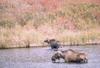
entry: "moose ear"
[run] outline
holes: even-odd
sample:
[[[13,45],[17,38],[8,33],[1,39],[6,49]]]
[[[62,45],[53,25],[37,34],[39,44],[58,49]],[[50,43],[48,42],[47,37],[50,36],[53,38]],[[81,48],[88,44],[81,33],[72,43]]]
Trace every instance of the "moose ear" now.
[[[45,40],[44,41],[44,42],[49,43],[49,40],[47,39]]]

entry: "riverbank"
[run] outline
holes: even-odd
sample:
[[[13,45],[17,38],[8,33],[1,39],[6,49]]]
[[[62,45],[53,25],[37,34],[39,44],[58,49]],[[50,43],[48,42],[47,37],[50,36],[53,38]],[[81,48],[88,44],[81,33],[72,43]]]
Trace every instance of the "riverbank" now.
[[[27,29],[26,27],[17,27],[10,29],[4,28],[0,29],[0,46],[1,50],[3,48],[21,48],[25,47],[23,48],[36,47],[44,47],[48,44],[44,44],[44,43],[43,41],[48,38],[48,39],[52,39],[53,38],[60,41],[63,46],[71,45],[69,46],[77,45],[75,46],[80,45],[92,45],[96,44],[94,45],[99,45],[100,41],[100,30],[96,29],[94,29],[86,31],[73,31],[75,32],[71,31],[65,30],[62,32],[55,32],[53,35],[53,33],[50,35],[49,35],[45,33],[43,33],[34,29],[30,28],[31,29]]]
[[[40,44],[42,45],[34,44],[36,45],[32,44],[28,47],[25,46],[21,47],[4,47],[6,48],[1,47],[0,49],[16,49],[19,48],[17,49],[22,48],[39,48],[48,47],[50,46],[46,45]],[[62,47],[71,46],[96,46],[100,45],[100,43],[84,43],[82,44],[62,44],[60,45],[61,49]]]
[[[49,39],[53,38],[58,40],[62,42],[60,43],[71,45],[77,45],[82,44],[82,45],[86,43],[100,43],[100,5],[92,3],[88,3],[72,4],[67,4],[67,1],[63,2],[62,6],[58,6],[60,7],[54,10],[56,11],[50,11],[49,9],[45,9],[46,6],[42,6],[42,9],[38,8],[38,10],[34,10],[34,12],[24,12],[20,11],[20,12],[15,11],[15,9],[18,10],[16,7],[11,7],[15,5],[16,6],[14,3],[16,2],[12,2],[11,0],[12,4],[10,2],[1,3],[0,5],[2,8],[0,12],[1,16],[0,17],[0,48],[15,48],[19,47],[20,48],[24,47],[28,48],[33,46],[38,46],[36,47],[43,46],[45,45],[42,45],[43,41],[48,38]],[[35,44],[33,45],[31,46],[31,44]],[[14,14],[17,13],[19,14]],[[60,1],[59,3],[61,3]],[[37,7],[37,4],[36,5]]]

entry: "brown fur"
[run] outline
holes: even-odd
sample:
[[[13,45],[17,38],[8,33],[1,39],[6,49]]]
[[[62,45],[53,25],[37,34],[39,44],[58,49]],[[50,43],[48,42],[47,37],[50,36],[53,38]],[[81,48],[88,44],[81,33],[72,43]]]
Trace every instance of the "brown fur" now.
[[[84,53],[77,52],[71,49],[68,50],[59,52],[58,52],[53,55],[53,57],[55,60],[55,62],[57,58],[58,59],[57,57],[59,57],[59,60],[61,58],[65,60],[65,62],[77,62],[78,63],[85,62],[83,63],[87,62],[87,55]]]

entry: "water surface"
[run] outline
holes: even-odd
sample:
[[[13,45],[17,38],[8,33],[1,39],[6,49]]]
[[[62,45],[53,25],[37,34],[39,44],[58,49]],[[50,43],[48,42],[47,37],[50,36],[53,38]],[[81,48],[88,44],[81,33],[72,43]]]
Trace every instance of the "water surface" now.
[[[4,49],[0,50],[0,68],[100,68],[100,46],[69,46],[65,47],[59,49],[61,50],[65,50],[70,48],[76,50],[87,53],[88,55],[88,61],[89,59],[88,63],[84,64],[76,64],[60,63],[52,63],[51,61],[51,57],[55,52],[50,49],[49,47],[39,48],[27,48],[11,49]]]

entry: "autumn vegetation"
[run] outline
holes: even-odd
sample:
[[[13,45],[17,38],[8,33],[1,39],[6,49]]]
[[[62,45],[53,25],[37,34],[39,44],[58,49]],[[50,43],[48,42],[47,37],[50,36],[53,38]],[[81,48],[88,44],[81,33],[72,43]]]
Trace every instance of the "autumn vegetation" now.
[[[0,48],[6,48],[17,47],[21,47],[40,46],[44,46],[43,44],[43,40],[48,38],[49,39],[53,38],[57,39],[63,43],[64,44],[79,44],[96,43],[100,43],[100,4],[99,6],[100,2],[99,0],[85,0],[81,3],[80,1],[74,2],[76,3],[69,1],[71,0],[0,0]]]

